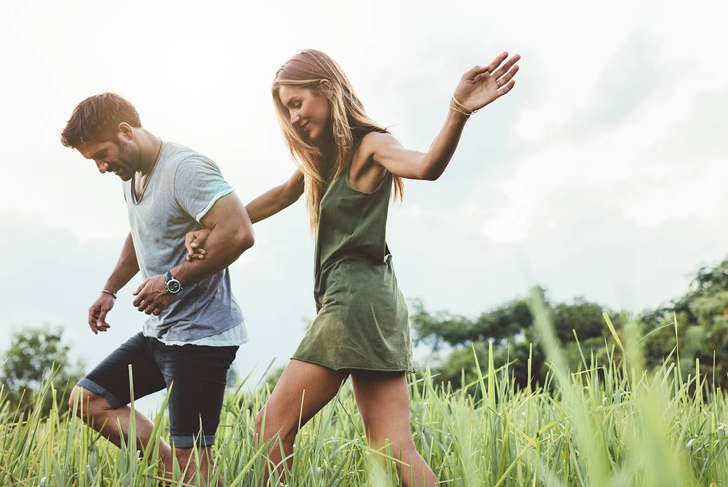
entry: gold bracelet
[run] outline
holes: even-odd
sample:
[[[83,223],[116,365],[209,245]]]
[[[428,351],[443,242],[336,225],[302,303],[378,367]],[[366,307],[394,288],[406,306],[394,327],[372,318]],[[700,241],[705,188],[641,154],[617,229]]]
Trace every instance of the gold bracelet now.
[[[464,116],[465,120],[468,120],[470,116],[470,113],[467,112],[462,110],[452,103],[452,100],[450,104],[450,109],[457,112]]]
[[[472,114],[476,113],[478,111],[477,109],[470,111],[461,103],[456,99],[454,95],[452,97],[452,102],[459,108],[463,111],[467,113]]]
[[[463,115],[467,121],[472,114],[477,112],[477,109],[470,111],[456,99],[454,95],[453,95],[450,102],[450,108],[455,111]]]

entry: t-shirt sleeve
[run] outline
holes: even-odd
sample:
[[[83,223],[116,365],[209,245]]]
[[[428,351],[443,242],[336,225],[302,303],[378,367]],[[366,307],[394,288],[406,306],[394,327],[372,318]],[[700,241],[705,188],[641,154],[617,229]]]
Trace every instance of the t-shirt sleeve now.
[[[213,161],[199,157],[191,157],[180,163],[175,174],[175,182],[174,191],[176,200],[184,211],[199,222],[220,198],[234,191],[233,187],[223,179],[220,169]]]

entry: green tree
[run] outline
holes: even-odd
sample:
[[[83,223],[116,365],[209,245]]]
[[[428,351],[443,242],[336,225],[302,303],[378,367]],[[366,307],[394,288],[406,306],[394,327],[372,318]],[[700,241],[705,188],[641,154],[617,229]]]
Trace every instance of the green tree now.
[[[485,312],[473,319],[447,312],[428,312],[420,299],[413,301],[411,318],[414,331],[414,342],[428,345],[437,350],[449,345],[449,352],[444,360],[432,369],[437,381],[451,384],[455,389],[463,386],[463,379],[467,382],[474,380],[478,372],[477,365],[484,372],[487,364],[488,342],[493,342],[494,360],[497,367],[507,363],[515,382],[521,386],[527,385],[530,376],[533,386],[544,383],[548,369],[533,323],[528,298],[519,298]],[[606,311],[616,323],[621,320],[607,308],[579,297],[568,303],[552,303],[547,298],[545,289],[539,288],[540,292],[551,314],[557,335],[564,346],[563,350],[573,371],[583,367],[579,344],[587,358],[593,352],[598,356],[605,356],[605,338],[610,334],[601,314]],[[575,335],[580,339],[577,345]]]
[[[528,383],[528,361],[531,360],[531,378],[543,384],[547,369],[535,330],[527,299],[515,299],[473,318],[445,312],[429,312],[420,300],[412,302],[411,315],[415,342],[448,352],[445,358],[432,369],[440,382],[449,382],[455,387],[461,387],[463,378],[469,383],[477,372],[476,359],[482,370],[487,362],[488,342],[493,342],[495,366],[511,363],[510,370],[516,382],[522,386]],[[638,318],[644,338],[642,342],[647,367],[660,366],[672,354],[685,379],[690,375],[700,374],[703,379],[722,387],[728,387],[728,258],[714,266],[704,266],[698,269],[685,294],[663,306],[643,312]],[[588,366],[593,353],[602,364],[613,342],[602,316],[606,311],[619,332],[628,316],[617,314],[605,307],[577,296],[572,302],[554,303],[549,300],[544,289],[540,290],[549,311],[564,355],[573,371]],[[620,360],[619,350],[615,349],[612,358]]]
[[[704,266],[698,269],[685,294],[656,309],[645,312],[641,318],[641,326],[644,334],[649,335],[645,348],[647,363],[651,365],[659,365],[672,353],[675,360],[679,354],[679,364],[684,377],[696,374],[696,359],[699,363],[699,372],[702,377],[723,387],[728,386],[728,259],[712,267]]]
[[[61,410],[67,410],[67,402],[65,398],[72,387],[82,375],[82,363],[71,364],[68,358],[70,347],[62,343],[62,328],[53,330],[47,327],[27,327],[12,335],[10,346],[0,361],[0,374],[7,399],[13,407],[24,409],[33,405],[43,383],[51,379],[54,387],[58,392],[57,401]],[[53,399],[52,395],[47,394],[42,405],[44,415],[50,410]]]

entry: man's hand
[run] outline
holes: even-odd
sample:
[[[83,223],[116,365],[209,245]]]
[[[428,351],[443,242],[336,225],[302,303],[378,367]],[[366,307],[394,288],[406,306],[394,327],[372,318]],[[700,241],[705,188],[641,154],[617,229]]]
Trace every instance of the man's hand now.
[[[133,304],[139,311],[148,314],[158,315],[176,299],[176,295],[172,294],[167,291],[164,276],[158,275],[145,280],[137,289],[133,294],[136,298],[134,299]]]
[[[108,312],[113,308],[115,300],[112,296],[106,293],[102,293],[97,300],[93,303],[89,309],[88,319],[88,323],[92,332],[96,334],[107,331],[111,325],[106,322],[105,319]]]

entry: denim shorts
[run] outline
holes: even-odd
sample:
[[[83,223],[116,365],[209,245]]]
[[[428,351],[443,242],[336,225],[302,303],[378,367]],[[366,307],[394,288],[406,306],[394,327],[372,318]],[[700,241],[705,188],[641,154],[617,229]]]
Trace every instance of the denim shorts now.
[[[219,423],[228,370],[234,359],[239,346],[218,347],[189,345],[180,346],[166,345],[154,338],[146,337],[139,333],[115,350],[85,377],[79,381],[78,385],[105,398],[115,410],[131,402],[131,389],[135,399],[169,388],[168,406],[170,429],[170,441],[175,447],[186,448],[214,445],[216,429]],[[133,382],[130,388],[129,371],[131,365]]]

